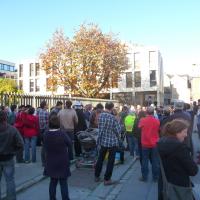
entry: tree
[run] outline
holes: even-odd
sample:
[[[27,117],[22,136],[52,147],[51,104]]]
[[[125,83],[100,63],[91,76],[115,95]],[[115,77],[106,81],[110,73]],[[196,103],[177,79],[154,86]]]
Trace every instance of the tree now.
[[[9,93],[11,92],[15,93],[18,92],[17,85],[16,86],[16,81],[15,81],[11,79],[4,78],[0,78],[0,93],[5,93],[5,92]]]
[[[52,90],[56,90],[56,86],[64,86],[68,91],[70,93],[76,96],[91,97],[98,97],[100,93],[111,87],[114,82],[117,82],[118,77],[128,68],[127,50],[126,45],[121,43],[113,34],[103,34],[97,25],[90,24],[88,25],[81,25],[79,30],[75,34],[72,40],[64,36],[63,31],[56,31],[53,36],[52,40],[50,40],[44,52],[40,56],[43,68],[46,72],[48,76],[48,85]]]

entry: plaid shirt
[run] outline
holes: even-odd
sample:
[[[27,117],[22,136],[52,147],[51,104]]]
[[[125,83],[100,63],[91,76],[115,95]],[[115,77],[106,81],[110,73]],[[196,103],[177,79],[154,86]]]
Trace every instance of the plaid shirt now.
[[[46,109],[42,109],[40,108],[37,112],[37,114],[39,118],[39,125],[40,129],[44,129],[48,128],[49,118],[49,113]]]
[[[120,124],[112,114],[105,112],[104,112],[100,114],[98,122],[98,130],[99,128],[97,143],[98,145],[106,147],[110,147],[119,146],[118,138],[120,137],[119,135],[121,132],[121,128]]]

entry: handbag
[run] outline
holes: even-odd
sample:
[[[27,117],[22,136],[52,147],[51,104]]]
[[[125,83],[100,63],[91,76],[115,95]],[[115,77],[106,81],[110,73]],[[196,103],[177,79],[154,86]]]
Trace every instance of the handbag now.
[[[164,169],[161,158],[160,159],[160,155],[159,157],[160,165],[162,178],[163,184],[163,191],[162,189],[163,196],[163,200],[193,200],[193,196],[192,187],[185,187],[176,185],[169,182],[167,180]]]

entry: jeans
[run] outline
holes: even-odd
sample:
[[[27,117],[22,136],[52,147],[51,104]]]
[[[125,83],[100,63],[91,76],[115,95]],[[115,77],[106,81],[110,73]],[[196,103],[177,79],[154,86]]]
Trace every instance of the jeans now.
[[[134,154],[135,152],[137,156],[139,156],[138,145],[137,137],[136,139],[133,135],[134,134],[126,134],[127,139],[129,147],[129,149],[131,156],[135,157],[134,156]]]
[[[68,188],[67,179],[60,179],[56,178],[52,178],[50,179],[49,190],[49,194],[50,200],[56,200],[56,188],[59,180],[60,185],[62,200],[71,200],[69,199]]]
[[[154,180],[158,180],[159,176],[159,162],[157,149],[156,147],[152,148],[148,148],[142,147],[142,175],[145,180],[147,180],[148,176],[149,168],[148,170],[149,159],[151,159],[152,171],[153,178]]]
[[[15,171],[14,166],[14,160],[12,159],[8,161],[0,161],[0,200],[1,200],[1,180],[2,174],[4,175],[6,183],[6,188],[7,190],[6,189],[7,198],[5,199],[10,200],[16,200],[16,196],[15,183],[14,175]]]
[[[32,158],[32,162],[36,162],[36,146],[37,138],[38,137],[34,136],[30,138],[25,138],[25,161],[30,161],[30,147],[31,145]]]
[[[105,173],[104,176],[104,180],[106,180],[106,181],[111,179],[113,169],[115,160],[115,155],[117,148],[118,147],[105,147],[101,146],[99,153],[98,158],[95,169],[95,177],[99,177],[100,176],[103,164],[103,162],[105,158],[107,151],[109,152],[108,160]]]

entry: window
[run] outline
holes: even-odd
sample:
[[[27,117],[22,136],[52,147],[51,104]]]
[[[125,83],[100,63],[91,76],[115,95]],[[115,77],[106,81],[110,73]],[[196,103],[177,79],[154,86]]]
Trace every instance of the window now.
[[[150,70],[150,87],[156,86],[156,70]]]
[[[127,72],[126,75],[126,88],[132,88],[132,72]]]
[[[35,90],[36,92],[40,91],[39,80],[37,79],[35,79]]]
[[[10,66],[10,71],[14,71],[14,66]]]
[[[23,75],[23,64],[20,64],[19,67],[19,77],[22,77]]]
[[[34,90],[34,83],[33,79],[30,79],[30,92],[33,92]]]
[[[139,70],[140,72],[141,68],[140,57],[140,53],[134,53],[134,67],[135,71],[138,71]]]
[[[135,87],[141,87],[141,72],[135,72],[134,75],[134,79]]]
[[[34,74],[34,64],[32,63],[30,63],[29,68],[29,75],[31,78]]]
[[[153,69],[155,69],[157,65],[156,54],[156,52],[154,51],[149,51],[149,67]]]
[[[39,76],[40,72],[40,68],[39,63],[35,63],[35,76]]]
[[[19,80],[19,90],[23,90],[23,81],[21,80]]]

